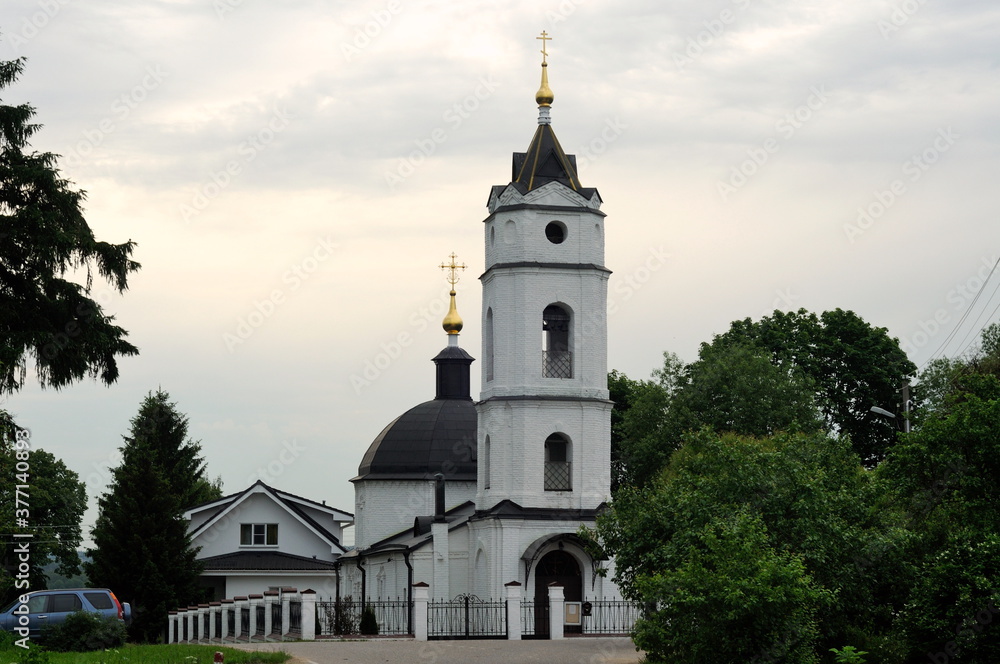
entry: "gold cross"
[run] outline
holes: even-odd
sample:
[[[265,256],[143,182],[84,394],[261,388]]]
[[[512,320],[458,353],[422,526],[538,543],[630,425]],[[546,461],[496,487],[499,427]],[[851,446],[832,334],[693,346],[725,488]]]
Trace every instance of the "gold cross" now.
[[[455,285],[459,280],[455,270],[464,270],[468,267],[464,264],[456,264],[457,255],[453,252],[450,256],[451,261],[450,264],[442,263],[439,267],[444,270],[446,269],[450,271],[450,274],[445,279],[451,284],[453,289]]]
[[[546,48],[547,46],[546,41],[552,40],[552,38],[547,36],[547,32],[543,30],[540,37],[536,37],[536,39],[542,40],[543,46],[541,52],[543,56],[543,64],[546,64],[547,51]]]

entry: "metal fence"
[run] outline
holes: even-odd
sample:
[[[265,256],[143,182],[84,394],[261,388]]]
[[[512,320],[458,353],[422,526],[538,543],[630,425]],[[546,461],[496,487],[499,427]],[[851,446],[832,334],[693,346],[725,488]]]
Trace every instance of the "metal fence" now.
[[[546,639],[550,638],[549,617],[549,604],[547,600],[537,602],[531,598],[522,600],[520,609],[522,638],[527,639]]]
[[[270,636],[279,636],[284,633],[283,624],[283,614],[282,603],[279,601],[275,601],[271,603],[271,632]]]
[[[433,639],[484,638],[506,638],[506,602],[483,600],[473,595],[461,595],[452,600],[442,600],[428,602],[428,637]]]
[[[289,602],[289,618],[288,633],[297,634],[301,634],[302,630],[302,605],[301,600],[296,600],[294,599]]]
[[[632,602],[621,600],[586,600],[583,605],[582,628],[583,634],[596,635],[629,635],[633,630],[636,622],[642,615],[642,609],[640,605]]]
[[[333,636],[366,634],[390,636],[403,636],[412,634],[412,603],[402,598],[387,600],[370,600],[363,603],[349,596],[336,600],[320,600],[316,602],[317,621],[319,625],[317,636]],[[368,620],[363,620],[366,612],[369,614]]]

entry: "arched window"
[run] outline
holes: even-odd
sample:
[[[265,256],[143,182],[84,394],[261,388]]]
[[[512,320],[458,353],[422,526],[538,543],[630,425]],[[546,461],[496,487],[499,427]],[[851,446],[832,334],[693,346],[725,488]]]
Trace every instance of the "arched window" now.
[[[491,477],[491,445],[490,436],[486,435],[484,443],[484,453],[485,457],[483,465],[484,485],[484,489],[489,489],[491,485],[490,475]]]
[[[486,321],[484,333],[484,349],[486,357],[485,363],[486,381],[492,381],[494,377],[494,345],[493,322],[493,315],[492,308],[488,308],[486,315]]]
[[[543,333],[543,376],[551,378],[573,378],[572,350],[570,346],[571,332],[571,317],[568,311],[559,305],[551,304],[544,309],[542,325]]]
[[[559,433],[554,433],[545,440],[544,490],[549,491],[572,491],[571,476],[571,446],[567,437]]]

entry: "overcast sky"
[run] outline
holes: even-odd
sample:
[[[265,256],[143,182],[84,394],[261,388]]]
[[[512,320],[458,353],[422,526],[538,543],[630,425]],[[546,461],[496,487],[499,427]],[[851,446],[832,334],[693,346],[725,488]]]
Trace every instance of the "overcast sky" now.
[[[28,57],[22,79],[2,92],[3,103],[32,103],[44,128],[33,138],[33,149],[60,153],[63,174],[87,192],[86,217],[99,240],[138,243],[134,257],[143,265],[122,297],[96,282],[94,294],[142,353],[120,362],[121,379],[110,388],[87,381],[57,392],[30,385],[0,404],[31,430],[33,442],[60,457],[85,480],[92,505],[142,398],[159,387],[170,393],[227,493],[257,480],[354,512],[352,477],[368,444],[390,420],[434,394],[433,356],[443,347],[447,284],[438,266],[453,250],[469,267],[458,285],[463,347],[479,358],[483,221],[490,186],[509,182],[511,153],[525,150],[536,126],[541,30],[548,30],[553,126],[567,152],[576,153],[584,186],[599,188],[607,215],[607,266],[611,269],[608,367],[645,379],[667,349],[693,361],[699,345],[737,320],[781,309],[850,309],[899,339],[918,366],[936,353],[958,354],[996,313],[998,279],[982,283],[1000,256],[998,216],[1000,7],[994,1],[888,0],[623,0],[262,2],[258,0],[5,0],[0,8],[0,58]],[[473,365],[473,394],[478,395],[479,362]]]

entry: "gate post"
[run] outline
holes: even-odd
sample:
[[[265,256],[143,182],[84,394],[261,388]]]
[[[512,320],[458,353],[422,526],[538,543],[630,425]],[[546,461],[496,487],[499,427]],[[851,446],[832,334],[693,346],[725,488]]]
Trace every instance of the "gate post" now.
[[[301,639],[304,641],[310,641],[315,640],[316,634],[316,592],[311,589],[307,589],[301,592],[301,606],[300,619]]]
[[[428,613],[429,585],[423,582],[413,583],[413,599],[414,603],[413,607],[414,615],[413,620],[414,624],[415,640],[420,641],[428,641]]]
[[[521,640],[522,636],[522,630],[520,618],[521,602],[521,585],[518,581],[513,581],[505,584],[506,594],[506,608],[507,640]]]
[[[552,582],[548,587],[549,599],[550,639],[555,640],[564,638],[564,603],[565,603],[563,586],[557,582]]]

